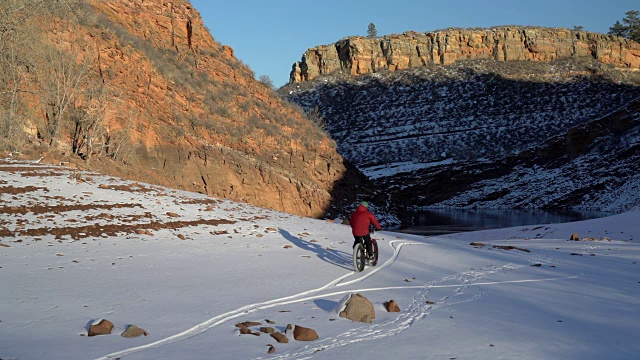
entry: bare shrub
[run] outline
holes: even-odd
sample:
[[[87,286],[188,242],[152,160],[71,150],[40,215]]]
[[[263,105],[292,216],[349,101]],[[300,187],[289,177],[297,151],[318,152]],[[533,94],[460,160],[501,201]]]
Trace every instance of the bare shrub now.
[[[275,86],[273,82],[269,76],[267,75],[260,75],[258,79],[260,83],[261,83],[270,89],[273,90],[275,89]]]
[[[107,121],[110,117],[110,111],[113,107],[111,103],[111,94],[109,88],[100,81],[96,81],[84,88],[84,98],[81,104],[75,110],[74,116],[72,116],[71,131],[70,135],[72,143],[72,151],[87,161],[91,159],[92,153],[101,154],[104,150],[104,144],[103,140],[108,127]]]
[[[320,130],[324,132],[326,129],[327,124],[325,119],[323,118],[322,113],[317,105],[314,107],[309,109],[305,111],[307,117],[311,122],[313,124]]]
[[[106,129],[103,134],[104,138],[104,150],[105,154],[114,160],[126,164],[132,164],[134,161],[135,147],[132,145],[131,132],[136,121],[134,112],[130,110],[125,116],[119,119],[121,125],[117,128],[112,130]]]

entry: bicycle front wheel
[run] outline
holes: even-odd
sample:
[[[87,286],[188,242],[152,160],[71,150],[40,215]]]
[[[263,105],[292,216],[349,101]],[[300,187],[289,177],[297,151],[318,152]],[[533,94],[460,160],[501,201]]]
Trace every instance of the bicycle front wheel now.
[[[374,255],[372,260],[370,262],[371,266],[376,266],[378,261],[378,257],[379,255],[377,241],[374,239],[372,239],[372,243],[373,255]]]

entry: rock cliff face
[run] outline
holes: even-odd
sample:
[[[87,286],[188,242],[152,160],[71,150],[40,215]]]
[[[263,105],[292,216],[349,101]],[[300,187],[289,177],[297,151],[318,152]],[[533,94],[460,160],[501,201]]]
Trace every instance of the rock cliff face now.
[[[483,59],[459,61],[447,66],[427,66],[396,72],[387,71],[358,77],[346,76],[327,76],[312,81],[288,85],[279,90],[290,100],[305,108],[319,110],[327,123],[327,129],[339,145],[339,153],[373,181],[373,187],[408,209],[431,206],[495,208],[561,208],[578,207],[613,210],[626,209],[639,198],[616,190],[612,177],[622,190],[637,187],[635,158],[615,157],[628,150],[638,152],[637,126],[600,120],[632,104],[628,112],[638,120],[637,105],[640,94],[640,71],[608,65],[588,57],[570,57],[544,62],[523,60],[507,62]],[[616,200],[608,202],[607,190],[613,195],[615,188]],[[576,156],[584,156],[579,162],[566,162]],[[560,135],[566,140],[548,142]],[[402,219],[410,224],[411,214]],[[590,200],[583,194],[597,194]]]
[[[61,137],[54,147],[41,150],[47,160],[54,162],[67,161],[78,162],[80,166],[141,181],[228,198],[303,216],[321,217],[330,207],[335,184],[343,178],[346,168],[332,141],[306,118],[302,111],[281,100],[274,91],[256,80],[252,71],[234,57],[232,48],[217,43],[205,28],[198,11],[187,1],[89,0],[82,5],[83,14],[71,18],[55,17],[41,22],[43,42],[73,54],[87,65],[86,86],[102,83],[109,89],[109,114],[100,125],[106,136],[94,139],[105,146],[96,147],[98,154],[82,154],[92,160],[83,162],[71,156],[71,139]],[[126,165],[108,159],[116,145],[131,149]],[[42,133],[44,119],[34,116],[32,133]],[[78,108],[89,101],[84,87],[74,104]],[[38,99],[31,99],[34,104],[43,103]],[[117,144],[115,139],[126,139]]]
[[[426,33],[408,32],[375,38],[355,37],[344,38],[334,44],[318,46],[307,50],[303,55],[301,61],[294,64],[290,76],[290,84],[311,80],[319,76],[337,72],[359,75],[387,70],[394,71],[434,64],[449,65],[459,60],[490,59],[501,61],[526,60],[539,61],[548,61],[566,57],[591,57],[603,63],[629,68],[640,69],[640,44],[623,38],[602,34],[554,28],[520,27],[496,27],[498,28],[469,30],[453,29]]]

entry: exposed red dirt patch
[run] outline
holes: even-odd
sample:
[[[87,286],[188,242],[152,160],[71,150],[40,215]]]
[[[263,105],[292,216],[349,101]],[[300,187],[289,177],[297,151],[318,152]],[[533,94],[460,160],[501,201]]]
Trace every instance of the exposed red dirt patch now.
[[[76,210],[82,210],[103,209],[110,210],[118,208],[128,208],[143,207],[138,204],[88,204],[84,205],[80,204],[75,204],[72,205],[42,206],[38,205],[23,207],[11,206],[13,207],[0,207],[0,213],[13,214],[25,214],[30,212],[35,214],[56,213],[66,212]]]
[[[48,191],[48,189],[47,188],[31,186],[22,187],[6,186],[2,186],[4,187],[0,187],[0,194],[20,194],[24,193],[37,191],[39,190]]]
[[[35,236],[54,235],[56,239],[60,239],[65,236],[69,236],[75,240],[90,237],[115,236],[125,234],[140,234],[139,230],[143,230],[177,229],[190,226],[207,225],[217,226],[223,224],[234,224],[234,221],[223,219],[199,219],[201,220],[183,221],[173,221],[169,222],[161,221],[155,221],[147,223],[137,224],[113,224],[105,225],[95,224],[77,227],[69,227],[55,228],[45,227],[41,228],[20,230],[12,232],[7,229],[0,229],[0,236],[8,237],[11,236]]]

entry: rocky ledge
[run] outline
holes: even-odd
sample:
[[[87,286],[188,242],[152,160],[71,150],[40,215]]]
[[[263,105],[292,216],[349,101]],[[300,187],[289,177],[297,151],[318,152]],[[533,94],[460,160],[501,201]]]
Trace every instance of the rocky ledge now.
[[[347,37],[333,44],[323,45],[308,49],[303,55],[301,61],[294,64],[290,76],[290,83],[297,83],[311,80],[319,76],[339,72],[356,75],[378,72],[384,70],[395,71],[434,64],[448,65],[462,59],[493,59],[499,61],[528,60],[537,61],[547,61],[570,56],[591,57],[603,63],[631,69],[640,69],[640,44],[630,40],[616,36],[557,28],[523,27],[496,27],[488,29],[451,29],[422,33],[413,31],[374,38],[360,37]]]

